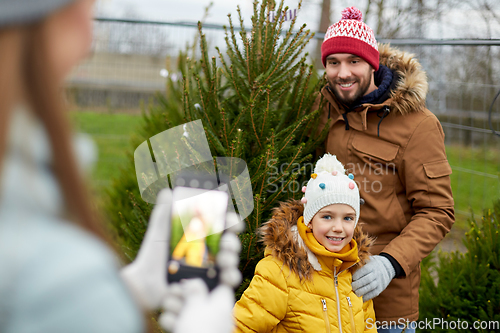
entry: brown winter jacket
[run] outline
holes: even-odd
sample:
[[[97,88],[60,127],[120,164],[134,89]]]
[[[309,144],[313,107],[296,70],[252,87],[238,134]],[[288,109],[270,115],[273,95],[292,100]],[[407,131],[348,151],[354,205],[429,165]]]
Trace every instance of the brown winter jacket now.
[[[385,291],[373,301],[378,322],[402,319],[418,320],[418,291],[420,280],[420,263],[444,237],[454,222],[454,205],[449,176],[452,171],[445,152],[443,130],[437,118],[424,106],[428,87],[426,75],[417,61],[411,55],[385,45],[379,45],[380,63],[390,68],[399,78],[398,84],[391,92],[389,99],[379,105],[365,104],[347,113],[348,130],[343,116],[345,112],[326,86],[321,92],[326,102],[323,107],[320,127],[324,128],[329,117],[331,121],[325,145],[326,151],[335,155],[354,176],[365,204],[361,206],[360,219],[364,224],[363,229],[377,238],[371,252],[377,254],[384,252],[392,256],[404,269],[404,276],[393,280]],[[319,95],[314,109],[318,108],[321,99]]]

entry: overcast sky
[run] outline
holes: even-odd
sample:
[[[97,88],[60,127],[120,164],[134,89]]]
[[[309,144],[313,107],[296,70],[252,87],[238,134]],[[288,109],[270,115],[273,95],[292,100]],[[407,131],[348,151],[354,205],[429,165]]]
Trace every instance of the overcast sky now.
[[[249,19],[253,11],[252,0],[167,0],[99,0],[97,4],[98,14],[115,17],[137,16],[146,19],[167,21],[171,22],[182,21],[196,22],[202,18],[206,7],[213,1],[206,23],[227,24],[227,13],[237,16],[236,7],[239,5],[245,18]],[[315,20],[312,16],[316,16],[319,6],[313,3],[303,6],[305,7],[301,12],[302,19]],[[298,1],[296,0],[287,1],[290,7],[296,8]]]
[[[157,20],[171,22],[196,22],[202,18],[209,3],[213,2],[206,23],[227,24],[227,14],[231,13],[233,17],[237,17],[236,7],[239,5],[245,18],[246,26],[250,26],[250,17],[253,11],[252,6],[253,0],[123,0],[97,0],[97,15],[106,17]],[[429,34],[434,34],[433,38],[461,38],[465,37],[486,38],[484,25],[478,14],[456,10],[442,18],[441,29],[437,29],[433,26],[428,29]],[[309,29],[316,31],[319,23],[320,0],[308,0],[298,14],[296,28],[306,22]],[[496,24],[492,30],[492,38],[500,38],[500,25]],[[288,0],[284,2],[291,8],[297,8],[298,0]],[[341,17],[332,17],[332,21],[337,21]],[[335,13],[339,12],[342,8],[335,8]],[[435,35],[439,30],[440,36]]]

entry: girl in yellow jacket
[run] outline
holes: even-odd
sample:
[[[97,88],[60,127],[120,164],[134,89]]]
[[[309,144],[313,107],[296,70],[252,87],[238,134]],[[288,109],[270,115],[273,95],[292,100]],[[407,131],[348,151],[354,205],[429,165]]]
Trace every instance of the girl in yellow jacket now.
[[[358,187],[351,174],[347,176],[343,166],[333,155],[326,154],[317,163],[308,183],[302,190],[305,194],[301,201],[284,202],[275,210],[272,218],[261,227],[260,231],[263,241],[266,246],[265,257],[257,265],[253,279],[234,309],[237,332],[342,332],[346,333],[377,332],[372,301],[365,302],[354,294],[351,286],[352,274],[369,257],[368,248],[371,241],[356,225],[359,219],[360,201]]]

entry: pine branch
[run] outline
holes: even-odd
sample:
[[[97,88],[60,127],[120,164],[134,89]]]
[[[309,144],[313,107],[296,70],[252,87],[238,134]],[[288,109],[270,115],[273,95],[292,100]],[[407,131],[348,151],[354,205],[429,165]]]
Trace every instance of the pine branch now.
[[[244,25],[244,21],[242,16],[241,14],[241,10],[238,4],[237,8],[238,16],[240,24],[240,28],[241,28],[240,32],[241,38],[243,42],[244,43],[248,41],[246,36],[246,32],[247,33]]]
[[[255,60],[256,68],[257,73],[261,72],[262,68],[263,56],[262,40],[263,36],[262,35],[262,31],[264,27],[265,19],[265,2],[263,1],[261,5],[261,10],[258,12],[257,6],[259,1],[254,1],[253,5],[254,9],[254,13],[258,13],[258,15],[254,15],[254,17],[258,17],[258,21],[253,25],[258,27],[256,29],[257,40],[258,38],[257,45],[257,56]]]
[[[242,116],[244,115],[246,110],[248,107],[244,109],[239,113],[239,114],[234,123],[232,128],[231,128],[229,136],[231,136],[231,135],[235,129],[237,129],[238,126]]]
[[[213,88],[212,95],[214,107],[218,110],[222,109],[220,102],[219,95],[221,80],[222,73],[222,69],[218,69],[217,66],[217,62],[215,56],[213,56],[212,59],[212,71],[214,75],[211,80]]]
[[[283,0],[281,0],[280,3],[278,10],[276,11],[277,15],[280,15],[281,19],[271,23],[267,20],[268,24],[270,23],[272,28],[271,31],[274,32],[272,47],[269,48],[271,49],[266,50],[269,55],[269,60],[268,58],[267,64],[269,64],[273,62],[274,51],[277,44],[281,36],[282,27],[284,22],[284,17],[282,14],[281,16],[283,6]],[[270,10],[270,7],[268,7],[268,10]]]
[[[269,208],[271,204],[275,203],[274,202],[283,191],[283,189],[288,187],[289,183],[291,182],[293,177],[289,177],[288,181],[285,186],[282,186],[279,192],[277,192],[270,196],[266,202],[265,207],[264,205],[263,210],[265,210]],[[293,158],[290,164],[289,165],[293,164],[294,162],[297,158],[302,150],[302,146],[301,146]]]
[[[268,146],[268,148],[266,152],[266,162],[265,166],[264,173],[266,173],[268,169],[270,159],[272,161],[278,161],[273,158],[274,154],[273,153],[272,146]],[[260,187],[259,196],[262,197],[263,195],[263,193],[262,193],[265,187],[264,184],[266,178],[264,176]],[[274,165],[275,163],[275,162],[271,164]]]
[[[280,169],[281,173],[281,175],[273,181],[272,182],[268,182],[268,185],[271,185],[276,183],[287,175],[288,175],[288,171],[291,167],[294,162],[295,164],[295,162],[298,157],[304,146],[302,143],[300,147],[299,145],[299,149],[294,157],[291,162],[292,163],[287,163],[287,167],[284,171]]]
[[[298,74],[298,79],[294,82],[293,86],[292,93],[288,102],[288,103],[293,105],[298,97],[298,92],[300,88],[300,86],[302,82],[305,71],[305,65],[303,64],[301,64],[300,69],[299,76]]]
[[[254,232],[259,228],[260,224],[261,211],[260,208],[261,205],[260,200],[260,196],[258,195],[255,196],[254,205],[254,213],[255,211],[254,218],[254,223],[253,228],[250,229]]]
[[[251,76],[251,72],[249,64],[250,60],[249,59],[250,56],[249,51],[249,42],[247,41],[245,41],[243,42],[245,47],[246,53],[246,68],[247,72],[248,82],[249,85],[252,84]]]
[[[302,105],[303,105],[306,94],[313,96],[312,92],[308,91],[308,89],[310,81],[312,75],[313,67],[309,65],[309,70],[305,79],[305,81],[303,85],[299,90],[300,101],[299,106],[297,110],[296,120],[298,120],[301,115],[303,114],[302,109]],[[303,76],[303,72],[302,71],[301,76],[302,77]]]
[[[304,123],[304,119],[302,119],[298,121],[296,126],[289,134],[285,139],[284,141],[285,141],[283,145],[279,151],[278,150],[278,154],[282,152],[294,138],[294,134],[300,126]]]
[[[246,263],[243,268],[243,271],[246,270],[246,269],[250,263],[252,258],[250,256],[250,252],[252,248],[253,242],[255,237],[254,234],[248,234],[246,235],[250,236],[250,241],[249,239],[247,247],[248,249],[246,255]]]
[[[208,65],[210,63],[208,57],[208,52],[207,47],[206,38],[205,34],[202,33],[202,26],[200,20],[198,23],[198,29],[201,37],[200,40],[200,48],[202,57],[202,61],[200,61],[203,70],[206,78],[211,78],[212,74]],[[210,86],[208,90],[212,90]]]
[[[215,130],[211,120],[207,112],[208,111],[206,107],[205,100],[207,94],[206,90],[204,90],[199,76],[197,74],[194,76],[197,83],[198,91],[200,100],[202,104],[202,108],[199,112],[199,116],[205,119],[209,125],[211,130],[215,132]],[[217,117],[217,112],[213,115]]]
[[[226,35],[225,39],[227,47],[226,53],[228,57],[228,58],[231,62],[231,66],[234,66],[233,65],[237,68],[239,68],[241,72],[245,72],[244,59],[243,59],[241,54],[237,54],[235,52],[228,36],[226,31]],[[223,57],[219,51],[220,58],[223,59]],[[231,41],[236,38],[233,35]],[[238,53],[239,53],[239,49],[238,48]]]
[[[307,35],[302,37],[299,41],[299,43],[306,43],[306,44],[302,44],[298,49],[292,52],[292,54],[287,62],[282,65],[286,68],[295,62],[304,49],[308,42],[313,38],[313,34],[308,36]],[[302,59],[303,59],[304,63],[308,55],[307,52]]]
[[[253,108],[254,106],[251,102],[250,107],[250,112],[252,125],[255,136],[256,139],[260,149],[261,145],[262,146],[259,138],[259,134],[257,132],[254,119],[253,112]]]
[[[264,156],[261,155],[259,158],[259,163],[257,169],[255,171],[254,175],[258,175],[251,178],[253,179],[251,179],[253,183],[260,178],[258,177],[260,170],[262,166],[262,163],[264,159]]]
[[[233,67],[231,64],[230,71],[231,74],[230,81],[233,83],[234,87],[235,90],[238,95],[238,96],[242,101],[244,104],[247,100],[247,99],[243,97],[238,88],[236,83],[237,81],[234,74]]]
[[[218,154],[220,154],[220,156],[226,156],[227,152],[223,145],[222,144],[219,139],[211,129],[207,127],[204,127],[207,137],[209,136],[214,148],[215,148]]]
[[[266,117],[269,111],[270,101],[270,89],[268,88],[266,89],[267,99],[267,104],[265,109],[264,112],[262,124],[262,127],[260,135],[263,136],[264,130],[265,129]]]
[[[277,51],[278,54],[281,54],[285,48],[288,49],[293,49],[295,46],[295,44],[301,44],[301,41],[309,35],[309,30],[305,32],[305,36],[304,34],[304,30],[306,26],[305,24],[302,25],[297,33],[294,34],[292,30],[294,26],[297,17],[294,17],[294,18],[291,23],[289,28],[281,45]],[[292,35],[294,36],[290,42],[289,44],[290,37],[292,36]],[[286,12],[287,8],[285,8]]]
[[[238,129],[236,135],[236,147],[234,156],[236,157],[240,157],[244,147],[243,146],[242,141],[243,143],[243,131],[240,129]]]
[[[231,36],[232,45],[228,42],[226,42],[227,46],[228,46],[228,50],[230,50],[234,53],[236,53],[237,58],[242,64],[244,61],[243,57],[239,49],[238,44],[236,40],[236,36],[234,31],[234,27],[232,23],[231,14],[228,14]],[[227,36],[227,32],[226,30],[226,34]]]
[[[230,146],[229,145],[229,141],[228,140],[226,127],[227,123],[227,119],[226,118],[224,109],[221,109],[221,113],[223,126],[222,132],[226,143],[226,147]]]

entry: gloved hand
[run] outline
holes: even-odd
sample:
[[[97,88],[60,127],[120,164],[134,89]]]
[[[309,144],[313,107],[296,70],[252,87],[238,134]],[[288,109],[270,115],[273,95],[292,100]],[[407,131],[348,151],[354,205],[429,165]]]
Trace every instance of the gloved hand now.
[[[166,311],[160,316],[159,321],[160,325],[165,329],[174,333],[195,333],[199,332],[210,333],[230,333],[234,330],[233,315],[232,310],[235,302],[233,289],[229,286],[225,284],[220,284],[210,294],[205,283],[200,279],[194,279],[190,280],[185,280],[180,283],[173,284],[168,296],[165,300],[164,307]]]
[[[219,251],[216,260],[220,270],[220,284],[210,294],[205,284],[201,279],[183,281],[182,283],[175,283],[170,285],[167,294],[164,299],[163,306],[164,311],[159,318],[160,325],[168,331],[176,333],[192,333],[196,332],[215,333],[229,333],[233,331],[233,318],[232,309],[235,302],[233,288],[239,285],[241,281],[241,274],[238,268],[241,243],[236,233],[243,231],[244,225],[235,213],[228,213],[226,217],[227,225],[233,225],[221,236]]]
[[[138,253],[134,261],[121,269],[121,276],[140,305],[147,310],[153,310],[160,307],[167,292],[166,270],[167,258],[167,253],[169,246],[170,224],[172,193],[171,189],[164,189],[158,194],[156,205],[151,214],[146,233]]]
[[[219,252],[216,259],[220,270],[220,280],[221,284],[209,294],[205,283],[201,280],[187,280],[180,283],[171,284],[168,291],[163,304],[164,311],[159,318],[160,325],[168,331],[176,333],[192,333],[196,332],[215,333],[233,332],[233,318],[232,309],[235,302],[233,288],[239,285],[241,281],[241,274],[238,268],[241,243],[235,233],[243,231],[243,223],[236,223],[240,218],[234,213],[228,213],[226,217],[227,224],[232,225],[222,236],[220,241]]]
[[[385,257],[378,255],[372,255],[367,264],[357,270],[353,275],[353,279],[352,286],[353,290],[358,297],[362,297],[365,302],[379,295],[383,291],[384,291],[394,277],[395,275],[395,270],[390,261]]]
[[[156,204],[151,214],[146,233],[138,253],[134,261],[123,268],[120,273],[122,278],[130,289],[135,298],[144,309],[151,310],[158,309],[167,295],[166,269],[167,259],[167,252],[169,248],[171,207],[172,203],[172,190],[164,189],[158,194]],[[238,268],[241,245],[236,233],[243,231],[244,225],[240,220],[238,215],[234,213],[226,214],[227,225],[232,225],[221,238],[220,249],[217,259],[217,263],[221,269],[220,274],[220,282],[234,288],[241,282],[241,274]]]

